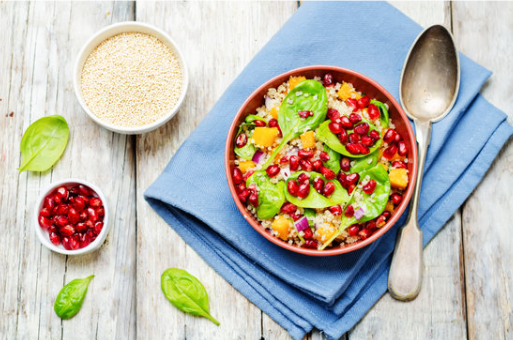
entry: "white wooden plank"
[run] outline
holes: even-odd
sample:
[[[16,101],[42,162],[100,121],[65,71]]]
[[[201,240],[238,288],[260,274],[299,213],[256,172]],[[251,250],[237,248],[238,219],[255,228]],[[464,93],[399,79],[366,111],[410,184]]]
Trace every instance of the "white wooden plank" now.
[[[296,2],[187,2],[153,3],[137,3],[137,20],[153,24],[164,29],[182,48],[189,67],[191,83],[185,105],[172,121],[155,132],[137,137],[137,199],[138,223],[137,330],[139,338],[198,339],[259,339],[284,338],[286,333],[282,328],[268,321],[266,316],[215,272],[159,217],[155,214],[142,197],[143,192],[162,171],[175,151],[207,113],[229,84],[272,35],[277,31],[297,8]],[[167,267],[179,267],[187,270],[198,277],[205,285],[210,297],[211,313],[222,323],[218,328],[207,320],[183,314],[170,304],[160,291],[160,275]],[[261,318],[265,325],[262,336]]]
[[[511,140],[503,149],[480,184],[464,205],[463,214],[463,225],[468,321],[468,339],[513,339],[513,334],[513,250],[512,246],[513,233],[510,214],[512,201],[511,190],[513,183],[513,146]],[[494,72],[482,91],[483,95],[495,105],[508,114],[510,123],[513,122],[513,89],[511,81],[513,70],[511,59],[513,52],[512,38],[513,34],[513,4],[509,2],[477,2],[473,3],[453,2],[454,28],[458,47],[471,58]],[[483,112],[483,119],[486,119],[486,112]]]

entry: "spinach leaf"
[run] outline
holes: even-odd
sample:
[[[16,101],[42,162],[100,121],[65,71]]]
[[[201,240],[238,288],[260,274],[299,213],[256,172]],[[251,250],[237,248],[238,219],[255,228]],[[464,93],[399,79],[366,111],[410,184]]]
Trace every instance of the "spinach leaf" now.
[[[238,148],[236,145],[234,148],[234,152],[239,156],[244,159],[252,161],[252,157],[253,157],[257,150],[256,146],[249,141],[251,140],[253,133],[254,130],[249,131],[249,129],[246,133],[248,140],[246,144],[242,148]],[[239,133],[237,136],[241,133],[239,131]]]
[[[376,187],[373,194],[369,195],[365,193],[357,186],[349,202],[354,207],[355,211],[361,208],[366,212],[358,221],[354,216],[349,218],[342,214],[341,224],[337,233],[321,247],[321,250],[327,246],[344,230],[348,227],[356,223],[361,223],[369,221],[379,216],[385,209],[391,191],[390,180],[387,172],[381,165],[377,165],[372,168],[362,172],[360,175],[360,182],[363,180],[372,179],[376,181]]]
[[[221,324],[209,314],[209,301],[207,292],[201,282],[195,277],[184,270],[175,268],[169,268],[162,273],[161,280],[161,289],[168,300],[176,307],[180,310],[187,313],[207,318],[217,325]]]
[[[285,201],[285,197],[284,192],[286,191],[285,184],[282,180],[276,184],[272,183],[265,171],[257,171],[247,179],[247,188],[253,183],[257,185],[258,191],[258,196],[259,206],[256,207],[257,217],[262,220],[269,219],[275,216],[279,212],[281,207]]]
[[[245,122],[247,123],[251,123],[257,120],[259,120],[263,121],[267,123],[267,121],[263,118],[259,116],[251,114],[245,118]]]
[[[87,292],[89,283],[94,277],[94,274],[88,277],[83,279],[75,279],[70,282],[63,287],[59,293],[55,301],[54,306],[54,310],[59,317],[63,319],[68,319],[76,315],[80,310]]]
[[[381,115],[380,116],[381,125],[383,128],[387,128],[389,124],[389,115],[388,110],[385,104],[379,101],[375,100],[371,100],[371,102],[370,103],[375,105],[376,106],[377,106],[380,111]]]
[[[329,155],[330,159],[326,162],[324,164],[325,166],[333,171],[337,174],[338,174],[341,169],[340,165],[341,155],[335,151],[330,148],[325,144],[324,147],[324,151]]]
[[[352,163],[354,162],[350,169],[347,173],[360,173],[375,166],[378,162],[379,153],[377,150],[365,156],[366,157],[356,159],[352,161]]]
[[[285,189],[285,196],[288,201],[299,207],[308,208],[326,208],[334,205],[346,203],[350,197],[345,188],[343,188],[338,180],[330,180],[335,186],[335,190],[330,197],[326,197],[316,191],[310,183],[310,191],[307,197],[302,199],[293,196]],[[327,183],[329,181],[323,176],[316,172],[309,172],[311,181],[319,177]],[[287,181],[296,180],[301,173],[306,173],[303,171],[299,171],[290,176]]]
[[[337,152],[343,155],[347,156],[351,158],[362,158],[368,155],[356,155],[349,153],[344,145],[340,141],[337,136],[330,131],[328,126],[331,120],[327,120],[318,127],[316,134],[316,138],[321,141],[327,145],[332,149]],[[369,148],[371,154],[372,153],[377,150],[382,143],[382,138],[380,138],[373,146]],[[362,122],[367,122],[370,127],[369,131],[373,130],[377,130],[375,126],[370,122],[362,118]],[[353,132],[353,130],[348,130],[347,133],[349,134]]]
[[[44,117],[34,122],[28,127],[23,136],[20,144],[20,148],[23,159],[22,164],[18,170],[21,172],[26,171],[45,171],[52,167],[59,159],[62,155],[66,147],[69,136],[69,129],[66,121],[61,115],[54,115],[52,116]]]
[[[313,218],[314,220],[316,216],[316,212],[314,209],[306,208],[304,210],[304,216],[307,217],[308,223],[309,221],[309,225],[312,229],[314,227]]]
[[[293,88],[284,99],[280,106],[278,117],[278,122],[283,135],[283,138],[280,144],[275,150],[269,159],[262,168],[267,168],[274,158],[287,143],[292,139],[300,135],[309,130],[313,130],[319,126],[325,119],[328,107],[328,102],[326,90],[320,82],[313,80],[305,80]],[[311,111],[313,115],[306,118],[301,118],[298,113],[300,111]]]

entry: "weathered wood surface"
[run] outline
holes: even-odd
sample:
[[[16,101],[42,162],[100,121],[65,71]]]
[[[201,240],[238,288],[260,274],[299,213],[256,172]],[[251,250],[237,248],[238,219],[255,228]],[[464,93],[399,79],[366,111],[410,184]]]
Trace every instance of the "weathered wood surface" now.
[[[0,37],[0,142],[0,225],[3,231],[0,241],[0,338],[15,339],[162,339],[290,339],[287,333],[211,269],[144,201],[143,192],[160,173],[181,144],[208,112],[230,83],[257,52],[297,9],[297,2],[236,2],[106,3],[18,3],[0,2]],[[513,315],[510,296],[513,289],[513,259],[511,222],[507,215],[512,202],[509,190],[513,181],[513,148],[509,142],[473,195],[426,249],[423,290],[415,301],[408,303],[396,302],[386,294],[343,339],[512,339]],[[114,134],[100,128],[84,115],[74,96],[71,77],[74,59],[82,44],[95,32],[111,22],[135,19],[162,27],[180,45],[188,62],[191,81],[189,93],[179,114],[163,127],[151,133],[135,137]],[[513,69],[510,62],[513,27],[513,3],[398,2],[392,4],[424,26],[439,22],[452,27],[459,49],[496,73],[482,91],[486,98],[513,117],[513,93],[509,79]],[[82,178],[95,183],[103,189],[116,213],[109,237],[99,252],[81,257],[67,257],[54,254],[40,245],[32,229],[32,209],[39,192],[50,183],[68,177]],[[57,113],[64,115],[71,126],[70,142],[64,156],[53,170],[41,174],[25,173],[18,175],[16,169],[20,165],[19,144],[23,131],[37,118]],[[219,328],[207,320],[183,314],[166,301],[160,290],[160,275],[167,267],[181,267],[200,277],[211,297],[211,313],[222,322]],[[53,313],[53,300],[64,282],[98,273],[93,281],[82,311],[72,320],[63,322]],[[320,332],[312,332],[307,339],[322,339]]]

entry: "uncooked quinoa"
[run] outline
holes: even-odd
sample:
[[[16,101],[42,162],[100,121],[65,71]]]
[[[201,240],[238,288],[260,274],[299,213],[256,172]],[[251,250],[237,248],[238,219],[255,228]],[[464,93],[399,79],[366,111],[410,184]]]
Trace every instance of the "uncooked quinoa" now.
[[[128,127],[137,127],[147,125],[163,117],[176,105],[181,93],[182,79],[182,71],[175,55],[162,41],[148,34],[129,32],[116,35],[104,41],[95,48],[87,58],[82,71],[82,93],[87,106],[99,119],[117,126]]]

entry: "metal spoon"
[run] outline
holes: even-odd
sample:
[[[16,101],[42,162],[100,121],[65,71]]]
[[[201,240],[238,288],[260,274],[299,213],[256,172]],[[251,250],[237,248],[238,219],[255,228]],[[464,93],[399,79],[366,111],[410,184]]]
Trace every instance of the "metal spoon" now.
[[[418,224],[418,210],[419,198],[427,149],[431,135],[431,124],[444,118],[454,105],[459,91],[460,77],[459,57],[451,33],[444,27],[440,25],[434,25],[423,31],[414,43],[406,59],[401,77],[400,88],[400,99],[407,116],[414,121],[419,153],[418,164],[418,170],[413,198],[406,223],[399,233],[388,278],[388,290],[395,299],[406,301],[414,299],[419,293],[422,280],[422,233]]]

